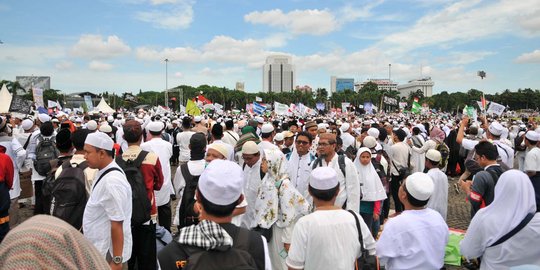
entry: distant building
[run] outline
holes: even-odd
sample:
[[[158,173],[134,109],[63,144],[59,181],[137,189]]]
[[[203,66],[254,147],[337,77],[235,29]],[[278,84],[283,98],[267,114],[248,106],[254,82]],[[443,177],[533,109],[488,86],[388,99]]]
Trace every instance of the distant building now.
[[[49,76],[16,76],[16,80],[23,89],[28,92],[31,88],[32,86],[36,88],[39,88],[43,90],[47,90],[51,88],[51,77]]]
[[[245,88],[245,86],[244,82],[236,82],[235,90],[240,91],[245,91],[244,86]]]
[[[431,77],[426,77],[422,78],[409,81],[407,84],[400,85],[397,87],[399,92],[400,92],[400,97],[408,97],[411,92],[415,92],[419,90],[423,92],[424,97],[431,97],[432,95],[432,91],[434,84],[434,83],[431,79]]]
[[[292,57],[285,55],[273,55],[266,58],[266,63],[263,67],[263,92],[291,92],[294,88],[295,83],[296,79],[296,74],[294,65],[292,65]]]
[[[63,106],[70,108],[77,108],[81,107],[84,102],[84,96],[90,96],[92,100],[93,105],[96,106],[100,102],[101,98],[97,95],[91,92],[77,92],[79,93],[75,93],[67,94],[65,97],[65,105]]]
[[[369,82],[375,83],[378,87],[378,90],[385,90],[390,91],[394,90],[397,91],[397,83],[392,81],[388,79],[368,79],[368,80],[364,82],[359,84],[355,84],[355,91],[359,91],[363,86]]]
[[[298,84],[295,88],[295,90],[301,91],[304,92],[310,92],[311,94],[312,90],[312,87],[308,86],[310,85],[298,86]]]
[[[339,78],[335,76],[331,76],[331,92],[329,93],[342,92],[347,89],[353,91],[355,90],[354,85],[354,79],[352,78]]]

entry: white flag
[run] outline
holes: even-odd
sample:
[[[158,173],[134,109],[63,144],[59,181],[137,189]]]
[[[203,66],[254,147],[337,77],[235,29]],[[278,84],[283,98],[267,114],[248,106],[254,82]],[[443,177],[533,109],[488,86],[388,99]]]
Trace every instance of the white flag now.
[[[489,114],[490,113],[494,113],[498,115],[499,116],[503,113],[506,107],[503,105],[496,103],[492,101],[491,101],[489,105],[489,107],[486,112]]]
[[[48,101],[48,108],[53,108],[57,107],[57,103],[53,101],[49,100]]]
[[[263,101],[261,97],[256,96],[255,101],[258,102],[262,102]]]
[[[274,109],[277,115],[282,115],[286,114],[289,110],[289,106],[286,105],[278,102],[274,102]]]

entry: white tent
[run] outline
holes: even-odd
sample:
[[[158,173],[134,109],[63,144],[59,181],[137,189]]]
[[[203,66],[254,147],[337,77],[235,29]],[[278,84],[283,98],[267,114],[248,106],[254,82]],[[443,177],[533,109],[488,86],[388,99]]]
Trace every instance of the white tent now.
[[[0,91],[0,113],[8,113],[11,104],[12,96],[7,89],[7,88],[4,83]]]
[[[99,104],[94,108],[94,111],[100,111],[104,113],[113,113],[116,111],[110,107],[106,102],[102,96],[101,102],[100,100]]]

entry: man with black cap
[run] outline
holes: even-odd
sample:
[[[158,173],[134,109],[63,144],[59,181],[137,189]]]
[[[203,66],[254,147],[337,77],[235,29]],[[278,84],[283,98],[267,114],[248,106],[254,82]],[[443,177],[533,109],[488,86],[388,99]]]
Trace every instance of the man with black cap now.
[[[132,208],[132,191],[129,183],[123,171],[114,160],[113,146],[115,142],[107,135],[100,132],[95,132],[87,136],[84,147],[86,159],[90,168],[94,168],[99,170],[94,181],[91,194],[87,202],[83,217],[83,231],[85,236],[98,250],[109,263],[112,269],[121,269],[131,256],[132,248],[131,222]]]
[[[361,217],[356,213],[343,210],[335,204],[340,187],[335,170],[329,167],[318,167],[311,172],[308,188],[315,207],[315,212],[300,218],[294,227],[291,244],[286,262],[290,269],[340,269],[355,269],[354,261],[361,256],[361,251],[358,231],[356,221],[359,222],[365,249],[373,255],[375,251],[375,242],[367,226]]]
[[[196,191],[197,201],[195,205],[199,212],[200,223],[180,229],[177,240],[172,242],[161,251],[158,256],[160,267],[164,270],[181,269],[195,264],[202,269],[207,269],[211,266],[227,269],[245,269],[240,267],[248,265],[261,270],[272,269],[268,253],[266,241],[257,233],[231,224],[232,216],[234,209],[243,199],[242,191],[243,187],[242,169],[236,164],[230,161],[222,160],[213,160],[201,175]],[[190,259],[199,252],[203,252],[200,260]]]
[[[417,172],[407,177],[403,182],[399,189],[399,198],[403,205],[405,210],[398,216],[389,219],[385,224],[384,229],[376,245],[376,253],[380,260],[381,264],[390,270],[395,269],[440,269],[444,266],[445,248],[448,241],[448,227],[440,214],[426,206],[434,190],[434,185],[432,179],[425,173]]]

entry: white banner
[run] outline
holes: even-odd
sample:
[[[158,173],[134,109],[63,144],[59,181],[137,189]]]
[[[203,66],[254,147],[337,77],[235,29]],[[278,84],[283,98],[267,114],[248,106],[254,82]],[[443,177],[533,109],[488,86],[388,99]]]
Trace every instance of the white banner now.
[[[278,102],[274,102],[274,109],[277,115],[282,115],[286,114],[289,110],[289,106],[286,105]]]
[[[342,112],[345,112],[343,113],[347,112],[347,107],[351,106],[350,105],[350,103],[348,102],[342,102],[341,106],[342,108]]]
[[[32,90],[34,102],[36,106],[36,108],[40,107],[44,107],[43,93],[43,89],[39,88],[33,88]]]
[[[506,107],[503,105],[496,103],[492,101],[491,103],[490,101],[489,107],[486,112],[489,114],[489,113],[493,113],[498,115],[499,116],[503,113]]]
[[[261,97],[256,96],[255,101],[258,102],[262,102],[263,101]]]
[[[53,101],[49,100],[48,101],[48,108],[53,108],[57,107],[57,103]]]

